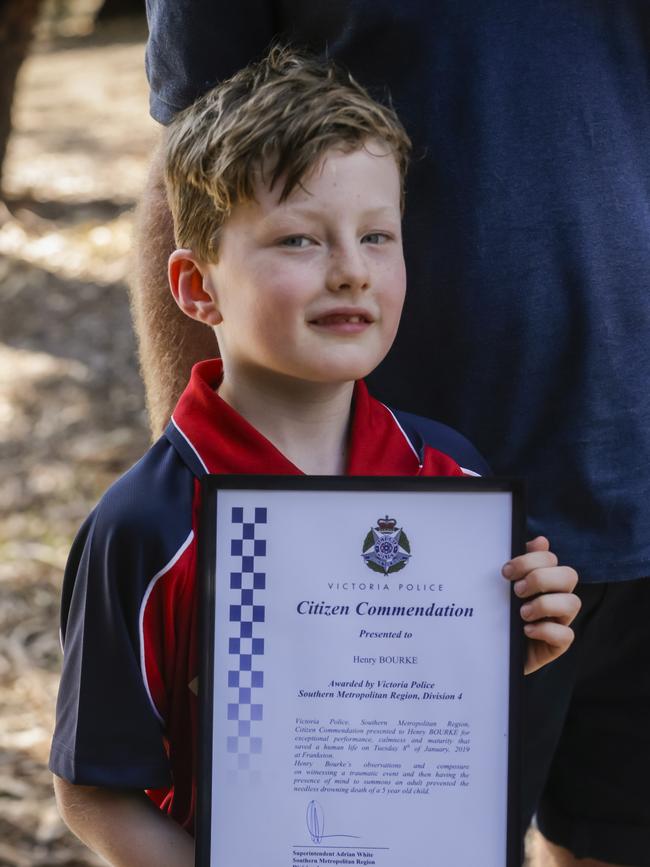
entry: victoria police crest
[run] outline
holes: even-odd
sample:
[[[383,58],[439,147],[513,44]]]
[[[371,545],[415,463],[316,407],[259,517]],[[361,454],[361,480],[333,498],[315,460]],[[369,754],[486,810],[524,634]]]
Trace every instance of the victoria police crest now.
[[[386,518],[378,518],[376,526],[370,529],[364,540],[362,551],[362,556],[367,566],[374,571],[385,575],[399,571],[406,566],[411,556],[410,543],[403,529],[397,526],[397,521],[386,514]]]

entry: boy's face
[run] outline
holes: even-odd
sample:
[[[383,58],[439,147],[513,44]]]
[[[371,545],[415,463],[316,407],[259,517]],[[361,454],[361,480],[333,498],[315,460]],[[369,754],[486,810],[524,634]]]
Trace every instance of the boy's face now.
[[[283,203],[279,201],[281,181],[270,191],[260,177],[255,188],[256,201],[237,205],[224,225],[220,237],[217,263],[202,267],[205,291],[214,302],[213,318],[227,376],[239,372],[268,381],[269,373],[294,380],[324,383],[348,382],[366,376],[384,358],[395,336],[403,303],[406,281],[401,239],[400,182],[395,159],[380,142],[372,141],[364,148],[348,153],[333,148]]]

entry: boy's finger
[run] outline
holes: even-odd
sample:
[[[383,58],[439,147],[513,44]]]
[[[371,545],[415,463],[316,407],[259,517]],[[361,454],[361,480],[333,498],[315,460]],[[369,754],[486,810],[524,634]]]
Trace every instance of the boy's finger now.
[[[548,593],[537,597],[521,607],[520,614],[525,621],[537,621],[546,618],[551,618],[557,622],[567,626],[572,622],[579,611],[581,606],[581,600],[576,595],[568,593]]]
[[[578,581],[578,574],[570,567],[558,567],[535,569],[528,573],[521,580],[517,580],[514,584],[514,591],[518,597],[524,599],[546,593],[572,593]]]
[[[569,648],[575,637],[573,630],[569,627],[552,621],[542,621],[524,626],[524,631],[528,638],[528,650],[524,673],[529,674],[557,658]]]
[[[537,568],[527,573],[523,579],[515,581],[514,588],[515,594],[521,598],[526,598],[542,593],[556,593],[560,592],[571,593],[574,589],[578,581],[578,574],[573,568],[566,566],[557,566],[549,568]]]
[[[537,621],[539,622],[524,625],[524,631],[527,637],[536,641],[542,642],[559,651],[564,652],[570,645],[573,641],[575,636],[573,630],[568,626],[552,621]]]
[[[544,551],[550,550],[550,542],[545,536],[539,536],[531,540],[526,543],[526,548],[527,552]]]
[[[553,552],[546,550],[541,551],[531,552],[514,558],[504,565],[501,573],[509,580],[517,580],[523,577],[528,573],[535,569],[549,567],[553,567],[557,565],[557,557]]]

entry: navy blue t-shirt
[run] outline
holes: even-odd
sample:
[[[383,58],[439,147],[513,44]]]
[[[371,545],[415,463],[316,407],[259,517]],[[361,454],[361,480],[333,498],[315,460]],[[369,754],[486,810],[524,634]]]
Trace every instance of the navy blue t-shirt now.
[[[650,76],[650,5],[644,0],[399,0],[331,0],[327,2],[176,0],[148,0],[151,35],[147,56],[153,115],[163,124],[212,84],[259,56],[278,33],[323,50],[344,63],[376,96],[389,93],[416,146],[407,192],[405,241],[409,286],[401,329],[391,353],[370,381],[374,394],[392,405],[446,422],[473,441],[497,474],[525,476],[529,483],[530,532],[547,534],[561,559],[576,566],[585,581],[622,580],[650,575]]]

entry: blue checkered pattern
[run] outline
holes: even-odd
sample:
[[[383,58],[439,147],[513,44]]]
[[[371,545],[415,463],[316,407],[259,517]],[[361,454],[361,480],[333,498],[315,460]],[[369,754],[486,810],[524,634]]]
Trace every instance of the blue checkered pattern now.
[[[265,618],[264,592],[266,587],[266,574],[263,570],[266,553],[265,527],[267,523],[267,508],[232,507],[231,554],[235,571],[230,572],[230,594],[229,617],[230,622],[228,679],[229,697],[227,708],[227,748],[238,770],[250,770],[252,756],[262,752],[262,738],[257,734],[263,717],[262,691],[264,684],[262,661],[266,639],[261,635]]]

